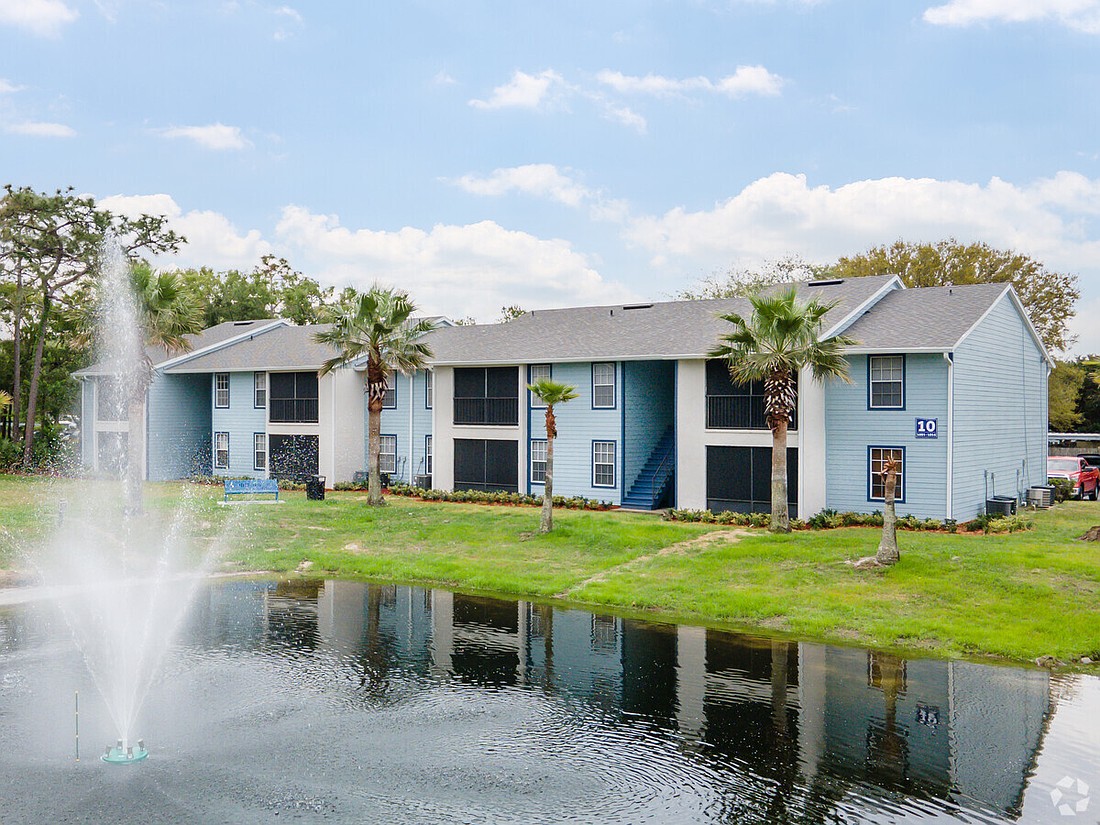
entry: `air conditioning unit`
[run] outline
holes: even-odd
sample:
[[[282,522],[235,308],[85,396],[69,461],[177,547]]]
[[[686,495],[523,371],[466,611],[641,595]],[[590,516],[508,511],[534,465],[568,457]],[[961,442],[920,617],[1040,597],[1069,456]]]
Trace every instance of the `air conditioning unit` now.
[[[1048,508],[1052,506],[1054,498],[1054,488],[1050,486],[1033,486],[1027,490],[1027,504],[1040,508]]]
[[[1015,514],[1017,501],[1014,497],[1004,496],[994,496],[986,500],[986,514],[993,516],[1010,516]]]

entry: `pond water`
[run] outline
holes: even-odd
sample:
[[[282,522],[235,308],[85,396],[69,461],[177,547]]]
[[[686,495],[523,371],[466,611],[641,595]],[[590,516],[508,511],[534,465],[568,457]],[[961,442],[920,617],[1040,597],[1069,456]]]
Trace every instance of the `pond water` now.
[[[1049,822],[1100,822],[1100,679],[1034,670],[898,657],[865,650],[777,640],[425,589],[343,582],[289,583],[224,580],[206,586],[151,689],[139,721],[151,757],[130,767],[103,765],[98,758],[115,733],[66,626],[45,603],[9,596],[0,617],[0,819],[52,822],[251,822],[306,821],[425,823],[596,822],[600,823]],[[80,757],[77,761],[74,710],[78,691]]]

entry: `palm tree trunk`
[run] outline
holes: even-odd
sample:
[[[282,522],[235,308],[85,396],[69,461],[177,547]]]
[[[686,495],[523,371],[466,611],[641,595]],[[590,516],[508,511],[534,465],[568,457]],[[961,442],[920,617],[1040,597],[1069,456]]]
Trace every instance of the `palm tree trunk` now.
[[[20,435],[20,418],[22,399],[22,368],[21,364],[22,326],[21,322],[22,308],[22,272],[17,265],[16,274],[16,289],[13,301],[13,378],[12,401],[12,426],[10,437],[14,442]]]
[[[384,505],[380,476],[380,439],[381,417],[383,406],[383,401],[381,397],[377,398],[371,397],[368,402],[368,448],[369,456],[368,479],[368,505]]]
[[[787,438],[788,424],[786,420],[781,420],[774,423],[773,430],[771,488],[771,516],[769,528],[771,532],[780,533],[790,532],[789,514],[787,498],[788,481],[787,476]]]
[[[885,493],[882,536],[876,555],[876,561],[880,564],[888,566],[895,564],[900,560],[900,552],[897,544],[895,498],[897,475],[896,465],[888,460],[883,473]]]
[[[547,442],[546,469],[544,483],[544,492],[539,531],[541,533],[549,533],[553,527],[553,472],[554,450],[554,438],[548,435]]]
[[[143,511],[142,489],[144,478],[144,455],[145,433],[144,429],[145,409],[145,395],[144,391],[130,399],[128,406],[128,443],[124,482],[127,511],[131,515],[140,515]]]

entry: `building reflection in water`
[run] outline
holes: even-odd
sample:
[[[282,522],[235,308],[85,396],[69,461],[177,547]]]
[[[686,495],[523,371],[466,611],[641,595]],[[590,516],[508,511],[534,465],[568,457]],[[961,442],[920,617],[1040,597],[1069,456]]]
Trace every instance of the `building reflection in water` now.
[[[925,659],[906,659],[867,650],[768,639],[694,627],[668,625],[413,587],[329,581],[287,584],[236,582],[212,588],[192,623],[191,638],[199,644],[246,648],[266,647],[296,658],[320,657],[335,663],[348,690],[368,702],[399,698],[415,685],[445,680],[482,689],[528,688],[597,708],[611,724],[634,724],[675,732],[686,756],[705,759],[714,770],[737,775],[736,793],[718,801],[718,819],[736,820],[748,808],[769,820],[825,821],[848,794],[889,799],[930,799],[1016,818],[1053,708],[1048,672]]]

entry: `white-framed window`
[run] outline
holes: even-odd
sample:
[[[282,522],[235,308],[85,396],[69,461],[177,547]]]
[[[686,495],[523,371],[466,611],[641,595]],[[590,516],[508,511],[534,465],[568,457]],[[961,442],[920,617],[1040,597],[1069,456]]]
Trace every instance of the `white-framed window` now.
[[[388,473],[392,474],[396,473],[397,443],[397,435],[382,435],[380,438],[380,446],[379,469],[381,473]]]
[[[267,405],[267,375],[265,371],[254,372],[254,409],[264,409]]]
[[[214,469],[228,470],[229,466],[229,447],[230,445],[228,432],[214,432],[214,452],[213,463]]]
[[[904,389],[905,355],[885,355],[883,356],[870,356],[868,365],[869,375],[869,409],[905,409]]]
[[[425,462],[426,474],[431,475],[433,472],[433,439],[432,435],[425,435]]]
[[[593,486],[600,487],[614,487],[616,478],[615,464],[616,446],[615,441],[593,441]]]
[[[386,385],[386,392],[383,401],[383,409],[397,409],[397,396],[395,375],[391,373],[387,376]]]
[[[434,398],[434,382],[433,371],[429,369],[425,371],[425,409],[432,409]]]
[[[214,377],[215,397],[215,407],[221,409],[229,408],[230,404],[230,380],[229,373],[215,373]]]
[[[254,469],[259,471],[266,470],[267,464],[267,438],[265,433],[254,433]]]
[[[545,483],[547,464],[547,440],[543,439],[535,439],[530,442],[530,481],[533,483]]]
[[[592,408],[597,409],[605,408],[609,409],[615,407],[615,384],[616,376],[614,363],[593,363],[592,368]]]
[[[535,364],[528,367],[528,383],[533,384],[544,379],[549,380],[552,376],[551,364]],[[530,401],[530,405],[532,409],[538,409],[545,408],[546,405],[539,400],[538,397],[529,391]]]
[[[884,464],[887,458],[893,458],[899,462],[895,492],[895,500],[903,503],[905,498],[904,487],[905,447],[868,447],[868,499],[874,501],[885,501],[885,482],[882,474]]]

